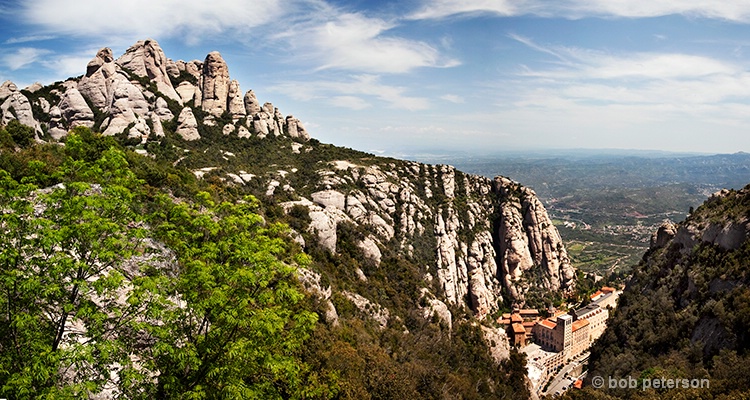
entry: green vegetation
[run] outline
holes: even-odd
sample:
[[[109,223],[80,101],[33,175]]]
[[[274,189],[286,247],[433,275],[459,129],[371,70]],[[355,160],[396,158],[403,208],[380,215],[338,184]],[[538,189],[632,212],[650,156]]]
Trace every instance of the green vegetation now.
[[[132,398],[272,398],[305,397],[317,391],[313,373],[298,359],[301,346],[315,325],[316,315],[305,310],[292,265],[305,265],[310,261],[289,243],[284,225],[266,223],[257,212],[259,203],[251,197],[235,203],[215,203],[208,192],[199,192],[179,203],[139,179],[127,160],[128,155],[110,141],[81,128],[69,135],[63,152],[52,152],[55,146],[37,147],[11,154],[3,153],[3,158],[17,161],[44,151],[58,166],[49,169],[43,161],[30,159],[26,169],[14,171],[20,178],[0,169],[0,228],[5,239],[0,245],[0,307],[3,311],[0,326],[0,396],[11,398],[85,398],[115,381],[116,394]],[[41,190],[36,183],[59,184]],[[162,250],[154,239],[167,246]]]
[[[727,249],[703,241],[691,249],[684,249],[674,241],[666,247],[651,250],[636,268],[604,335],[592,347],[589,376],[633,377],[637,379],[656,377],[687,379],[710,379],[710,388],[684,390],[649,391],[640,395],[631,391],[609,390],[607,394],[618,397],[634,398],[664,396],[671,398],[744,398],[750,393],[750,333],[750,272],[747,268],[747,261],[750,257],[750,240],[745,239],[737,249]],[[750,207],[747,189],[741,191],[733,191],[723,198],[710,200],[696,210],[685,223],[694,224],[709,221],[725,224],[738,218],[748,218]],[[586,389],[585,396],[591,395],[593,389]]]
[[[0,398],[87,398],[106,389],[110,398],[322,398],[355,399],[528,398],[524,381],[525,359],[515,351],[500,366],[491,358],[477,321],[464,309],[452,306],[453,326],[424,318],[418,303],[428,265],[434,265],[434,244],[428,235],[415,239],[414,255],[406,256],[385,245],[379,267],[369,260],[355,243],[372,227],[340,224],[336,254],[321,249],[304,229],[311,223],[306,207],[295,207],[285,214],[277,202],[297,198],[294,192],[257,200],[267,189],[254,182],[240,186],[224,179],[227,173],[247,172],[264,177],[285,170],[296,193],[306,195],[321,188],[317,170],[330,161],[345,160],[364,166],[377,164],[384,169],[397,168],[401,162],[311,141],[303,145],[311,150],[293,154],[290,138],[242,139],[222,135],[219,129],[206,129],[203,140],[186,143],[168,130],[166,138],[151,138],[144,146],[153,157],[139,156],[124,138],[103,137],[82,126],[72,130],[63,145],[35,144],[21,127],[10,125],[0,130],[0,233],[6,238],[0,245]],[[321,273],[323,285],[334,288],[332,299],[339,313],[338,324],[325,323],[325,301],[305,294],[293,274],[299,266]],[[344,290],[354,291],[389,309],[390,319],[382,328],[340,293]],[[305,252],[290,239],[289,226],[301,232],[307,244]],[[192,171],[206,166],[218,168],[197,180]],[[355,271],[359,268],[368,278],[363,282]]]

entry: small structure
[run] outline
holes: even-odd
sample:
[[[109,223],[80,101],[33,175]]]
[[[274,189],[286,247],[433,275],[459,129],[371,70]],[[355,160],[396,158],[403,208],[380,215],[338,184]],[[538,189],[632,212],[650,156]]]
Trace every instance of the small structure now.
[[[533,329],[539,320],[540,319],[538,310],[534,309],[524,309],[514,308],[513,313],[504,313],[498,321],[500,324],[505,326],[507,331],[512,333],[509,337],[513,344],[521,348],[525,347],[529,342],[533,336]]]

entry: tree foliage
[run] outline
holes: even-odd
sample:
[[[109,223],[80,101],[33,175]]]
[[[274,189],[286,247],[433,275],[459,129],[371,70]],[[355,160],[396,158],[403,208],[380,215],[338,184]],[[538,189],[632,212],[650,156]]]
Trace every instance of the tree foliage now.
[[[179,201],[165,194],[151,195],[130,168],[126,154],[114,143],[83,128],[70,133],[61,165],[49,172],[38,159],[27,162],[38,172],[15,179],[8,171],[0,169],[0,268],[0,396],[11,398],[87,398],[93,394],[131,398],[289,398],[315,392],[316,386],[305,381],[309,373],[296,355],[317,320],[315,314],[305,310],[294,276],[294,265],[308,263],[306,256],[292,252],[284,224],[268,224],[258,213],[258,202],[251,196],[240,202],[215,204],[206,192]],[[59,182],[54,186],[39,189],[35,182]]]

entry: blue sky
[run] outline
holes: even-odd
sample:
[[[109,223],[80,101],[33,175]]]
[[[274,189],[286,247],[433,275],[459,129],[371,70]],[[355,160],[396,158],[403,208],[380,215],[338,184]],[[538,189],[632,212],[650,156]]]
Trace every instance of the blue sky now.
[[[147,0],[113,1],[91,0],[0,0],[0,81],[12,80],[22,87],[37,81],[45,84],[82,74],[99,47],[111,47],[117,57],[138,39],[154,38],[171,59],[202,60],[209,51],[220,51],[228,63],[231,76],[239,81],[243,91],[253,89],[261,102],[271,101],[283,112],[300,118],[314,137],[324,142],[386,154],[458,151],[489,153],[511,150],[570,148],[604,148],[727,153],[750,150],[750,0],[687,0],[403,0],[399,1],[243,0]]]

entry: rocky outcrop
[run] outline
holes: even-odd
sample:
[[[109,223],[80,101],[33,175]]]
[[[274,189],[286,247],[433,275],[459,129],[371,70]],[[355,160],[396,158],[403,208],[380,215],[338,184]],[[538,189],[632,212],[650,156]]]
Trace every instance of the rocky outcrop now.
[[[124,131],[129,125],[146,116],[149,112],[149,104],[145,98],[143,92],[131,82],[125,79],[115,79],[113,83],[111,104],[109,108],[110,118],[102,135],[114,135]]]
[[[9,81],[3,85],[3,89],[0,93],[5,96],[0,105],[0,113],[2,114],[0,121],[5,126],[9,121],[14,119],[18,120],[21,124],[34,128],[37,140],[42,132],[40,124],[34,117],[31,104],[26,96],[25,96],[18,90],[16,85]]]
[[[228,68],[226,63],[219,52],[210,52],[207,56],[203,64],[201,77],[202,81],[202,101],[201,105],[202,109],[216,116],[221,116],[227,109],[227,101],[229,92],[230,80]]]
[[[259,102],[253,90],[249,90],[244,97],[244,104],[247,115],[253,116],[257,114],[261,111],[261,107]]]
[[[311,200],[283,203],[288,211],[294,204],[308,207],[311,220],[310,230],[323,248],[336,252],[337,226],[342,221],[366,227],[371,234],[364,240],[355,244],[370,260],[378,259],[379,243],[399,243],[398,252],[410,257],[418,253],[434,259],[426,272],[440,290],[436,295],[447,305],[469,306],[480,318],[497,311],[499,303],[523,303],[528,292],[571,290],[574,286],[575,274],[559,235],[533,191],[505,178],[493,180],[461,173],[449,166],[432,166],[414,163],[362,166],[345,161],[336,161],[318,172],[322,177],[319,187],[326,189],[311,192]],[[428,196],[444,199],[435,204]]]
[[[295,118],[291,115],[286,117],[287,134],[292,138],[306,140],[310,140],[310,135],[309,135],[299,119]]]
[[[531,189],[525,188],[507,178],[497,177],[493,182],[493,191],[505,200],[501,209],[496,233],[502,260],[501,267],[505,286],[513,298],[522,299],[525,292],[531,287],[541,286],[553,291],[562,290],[571,290],[574,285],[575,273],[560,236],[549,217],[544,207]],[[535,268],[539,272],[531,275],[538,277],[539,281],[532,281],[522,278],[529,275],[524,273]]]
[[[3,101],[12,94],[18,91],[18,88],[16,84],[11,81],[7,80],[1,85],[0,86],[0,101]]]
[[[209,53],[203,61],[175,61],[168,59],[155,39],[139,40],[116,60],[110,48],[101,48],[87,65],[85,73],[79,80],[69,80],[61,84],[63,90],[55,89],[35,99],[36,104],[49,118],[33,115],[32,105],[10,80],[0,86],[1,123],[16,119],[36,130],[39,137],[45,129],[56,140],[62,138],[70,128],[80,125],[101,129],[106,136],[124,133],[130,136],[139,135],[146,141],[150,132],[164,137],[164,126],[160,123],[169,121],[182,126],[179,134],[192,138],[196,137],[197,127],[192,127],[192,121],[186,114],[182,121],[175,121],[177,111],[169,102],[196,107],[209,114],[197,123],[215,127],[218,118],[227,111],[232,118],[232,126],[222,125],[222,132],[244,138],[274,136],[287,136],[298,142],[309,141],[310,135],[300,121],[292,116],[285,116],[269,102],[261,105],[252,89],[243,94],[239,82],[230,78],[227,64],[218,52]],[[42,85],[36,84],[28,88],[35,91],[42,90]],[[160,120],[159,125],[150,121]],[[294,150],[299,153],[299,146]]]
[[[126,51],[116,62],[121,67],[141,77],[147,77],[156,84],[157,89],[163,94],[176,101],[181,102],[181,98],[175,90],[168,75],[167,68],[168,63],[167,58],[158,43],[152,39],[139,41],[129,48]]]
[[[84,97],[90,100],[93,106],[106,111],[109,107],[112,101],[113,82],[117,71],[111,48],[102,48],[97,53],[95,57],[88,63],[85,74],[81,79],[78,85],[78,89]]]
[[[657,230],[650,238],[650,248],[652,249],[660,247],[663,247],[676,235],[677,225],[672,222],[667,220],[663,222],[661,226]]]
[[[244,99],[240,90],[240,86],[238,81],[232,80],[229,85],[228,96],[228,110],[230,114],[234,119],[238,119],[244,117],[246,114]]]
[[[189,141],[196,140],[200,139],[200,135],[198,129],[198,123],[193,113],[191,108],[185,107],[181,112],[178,118],[178,126],[176,132],[179,135],[185,140]]]
[[[71,88],[66,90],[59,105],[59,109],[63,117],[67,122],[71,128],[78,126],[82,126],[93,127],[94,121],[94,113],[89,107],[79,90],[75,88]]]

